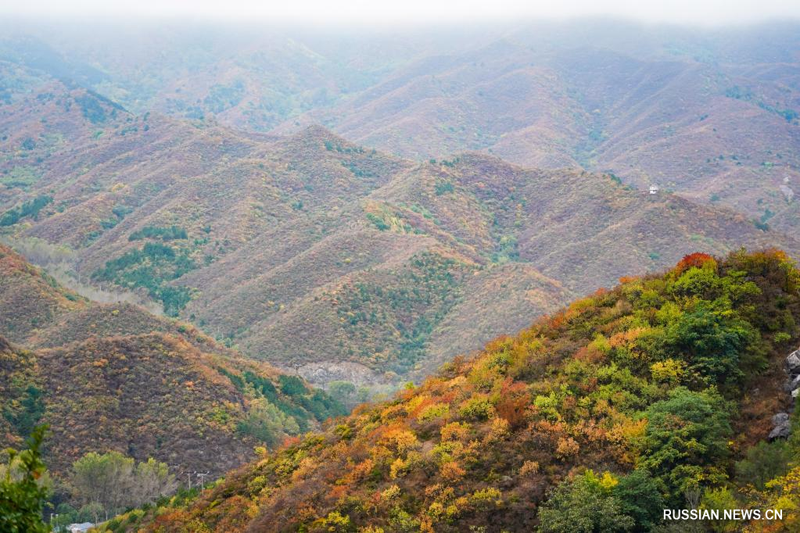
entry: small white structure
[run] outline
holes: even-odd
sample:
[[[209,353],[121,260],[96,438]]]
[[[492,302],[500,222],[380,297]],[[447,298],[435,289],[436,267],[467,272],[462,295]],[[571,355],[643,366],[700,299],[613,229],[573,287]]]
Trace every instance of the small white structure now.
[[[67,526],[67,531],[70,533],[85,533],[91,529],[95,525],[93,523],[88,522],[79,524],[77,523],[71,524]]]
[[[783,184],[779,187],[787,202],[792,202],[793,199],[795,195],[794,191],[792,190],[790,186],[786,184]]]
[[[658,193],[660,189],[658,185],[652,184],[649,189],[649,194],[654,195],[658,194]]]

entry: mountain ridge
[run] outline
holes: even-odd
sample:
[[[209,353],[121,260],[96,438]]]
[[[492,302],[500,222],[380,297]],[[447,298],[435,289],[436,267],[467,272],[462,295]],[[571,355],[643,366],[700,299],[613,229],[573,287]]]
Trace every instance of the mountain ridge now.
[[[354,144],[316,124],[287,137],[237,132],[220,125],[185,122],[166,117],[105,114],[101,135],[91,134],[92,120],[73,108],[69,119],[84,122],[73,130],[75,137],[51,148],[35,142],[31,149],[9,153],[8,166],[41,158],[42,176],[24,187],[5,187],[11,212],[21,212],[38,197],[47,201],[34,215],[22,215],[3,231],[11,242],[65,246],[72,274],[113,290],[128,290],[162,302],[168,314],[182,316],[253,357],[318,380],[317,384],[344,379],[362,385],[374,381],[386,386],[408,377],[419,379],[425,371],[461,351],[471,351],[497,335],[526,325],[512,318],[508,326],[488,317],[501,316],[506,303],[490,296],[474,304],[496,306],[475,314],[462,304],[469,291],[484,293],[497,277],[491,271],[500,265],[525,292],[508,291],[509,305],[527,316],[547,313],[574,296],[628,275],[675,261],[695,248],[719,254],[742,246],[780,246],[791,251],[800,249],[792,237],[757,229],[752,221],[725,208],[705,207],[666,191],[652,197],[624,187],[615,176],[571,170],[528,169],[488,154],[465,152],[444,160],[408,161]],[[18,100],[14,105],[35,107],[26,120],[40,122],[71,101],[91,95],[65,89],[63,95]],[[16,142],[24,142],[26,125],[15,118],[1,127],[16,127]]]

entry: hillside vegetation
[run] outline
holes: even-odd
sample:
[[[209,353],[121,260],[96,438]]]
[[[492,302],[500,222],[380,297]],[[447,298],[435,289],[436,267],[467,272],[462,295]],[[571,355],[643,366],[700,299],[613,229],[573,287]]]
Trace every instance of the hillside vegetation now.
[[[356,94],[286,121],[274,131],[285,132],[310,123],[321,123],[352,141],[414,159],[444,158],[466,150],[479,150],[522,165],[543,168],[568,167],[610,172],[643,190],[654,182],[704,203],[723,203],[785,232],[798,227],[799,215],[795,194],[800,190],[797,151],[800,135],[797,57],[791,52],[799,46],[797,23],[777,23],[702,32],[672,27],[644,27],[620,21],[586,20],[518,25],[490,38],[488,31],[476,31],[470,45],[440,46],[388,73],[383,79]]]
[[[707,509],[754,507],[787,509],[783,522],[752,522],[750,531],[793,530],[797,525],[798,436],[767,443],[771,414],[791,408],[791,397],[785,390],[784,358],[800,341],[800,272],[782,251],[738,252],[720,260],[704,254],[689,255],[664,274],[625,279],[613,290],[601,290],[536,323],[515,337],[499,337],[473,358],[458,357],[418,387],[410,387],[391,401],[362,407],[321,433],[312,434],[230,474],[194,501],[121,517],[107,525],[109,531],[140,530],[164,533],[183,531],[464,531],[473,528],[488,531],[650,531],[659,529],[663,509],[699,505]]]
[[[299,377],[283,374],[264,363],[244,359],[187,324],[154,316],[134,304],[95,304],[67,290],[8,248],[0,245],[0,398],[0,446],[19,445],[39,423],[50,427],[43,458],[57,478],[66,474],[74,461],[90,451],[117,451],[142,461],[152,457],[168,464],[173,470],[188,469],[219,474],[250,459],[255,446],[277,447],[288,436],[300,434],[316,427],[327,418],[345,413],[343,407],[321,391],[313,390]]]

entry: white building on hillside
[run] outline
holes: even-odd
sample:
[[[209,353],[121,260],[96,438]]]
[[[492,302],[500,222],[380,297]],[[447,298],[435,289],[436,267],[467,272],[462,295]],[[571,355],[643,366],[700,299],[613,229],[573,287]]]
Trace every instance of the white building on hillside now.
[[[67,531],[70,533],[85,533],[91,529],[95,525],[93,523],[88,522],[79,524],[77,523],[71,524],[67,526]]]

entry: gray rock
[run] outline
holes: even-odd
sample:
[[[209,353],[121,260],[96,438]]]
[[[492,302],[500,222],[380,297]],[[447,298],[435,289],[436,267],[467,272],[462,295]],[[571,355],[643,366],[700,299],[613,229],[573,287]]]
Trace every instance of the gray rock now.
[[[357,386],[382,384],[386,383],[381,374],[372,370],[367,366],[352,362],[346,361],[339,362],[329,361],[322,361],[320,362],[310,362],[297,369],[297,372],[307,381],[314,386],[323,387],[332,381],[349,381]],[[287,372],[294,369],[286,368]]]
[[[786,383],[785,388],[787,392],[790,392],[795,390],[796,389],[800,388],[800,375],[799,375],[791,379]]]
[[[790,354],[786,359],[786,363],[790,373],[792,375],[800,374],[800,353],[800,349]]]
[[[775,427],[769,434],[768,439],[770,441],[783,438],[784,439],[789,437],[791,432],[791,426],[789,421],[788,421]]]
[[[789,421],[789,414],[784,412],[779,412],[772,417],[772,421],[773,427],[776,427],[786,423]]]

